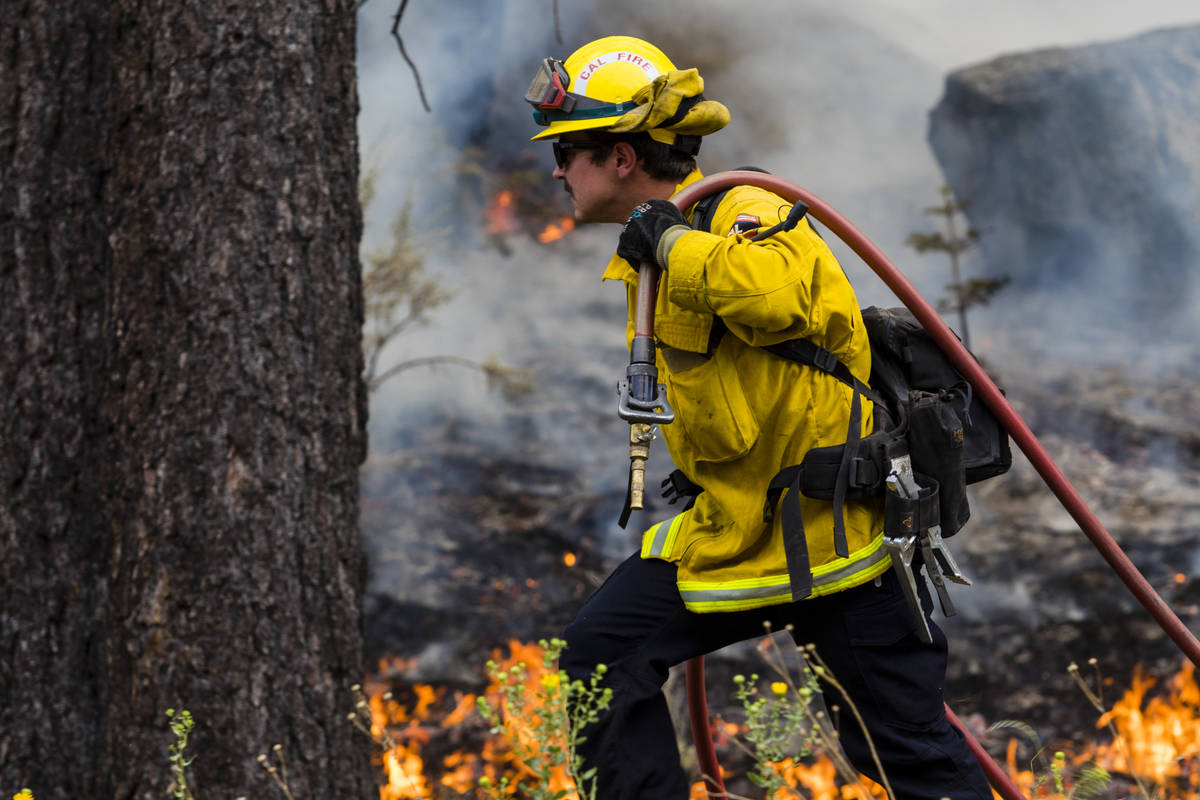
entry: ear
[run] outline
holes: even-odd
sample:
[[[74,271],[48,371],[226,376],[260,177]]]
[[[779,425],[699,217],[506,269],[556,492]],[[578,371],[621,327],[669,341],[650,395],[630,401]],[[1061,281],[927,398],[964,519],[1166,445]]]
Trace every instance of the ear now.
[[[623,141],[618,141],[613,148],[613,155],[615,159],[615,165],[618,177],[625,178],[631,176],[637,168],[638,163],[637,154],[630,143]]]

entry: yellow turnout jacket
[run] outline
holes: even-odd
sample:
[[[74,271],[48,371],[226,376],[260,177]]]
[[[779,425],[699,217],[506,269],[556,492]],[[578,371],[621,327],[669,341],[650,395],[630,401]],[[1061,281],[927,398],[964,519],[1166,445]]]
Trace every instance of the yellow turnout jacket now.
[[[659,428],[676,466],[704,489],[691,509],[655,525],[643,534],[641,556],[676,562],[680,594],[687,608],[698,612],[733,611],[793,601],[779,513],[764,523],[763,510],[768,482],[784,467],[798,463],[809,449],[845,442],[853,391],[831,375],[772,354],[760,347],[802,337],[830,350],[864,383],[871,372],[869,344],[853,289],[828,247],[804,219],[795,229],[755,243],[737,231],[769,227],[785,217],[791,206],[777,195],[757,187],[741,186],[729,190],[716,209],[709,232],[687,231],[672,245],[658,295],[654,330],[658,346],[657,366],[677,419]],[[848,557],[837,557],[833,543],[833,503],[801,497],[813,596],[828,594],[871,580],[890,566],[882,544],[882,505],[846,502],[844,509]],[[623,259],[613,256],[603,278],[624,280],[628,292],[630,341],[638,275]],[[872,430],[871,402],[862,396],[862,436]],[[718,315],[727,329],[709,356],[710,335]],[[676,191],[703,177],[695,170]]]

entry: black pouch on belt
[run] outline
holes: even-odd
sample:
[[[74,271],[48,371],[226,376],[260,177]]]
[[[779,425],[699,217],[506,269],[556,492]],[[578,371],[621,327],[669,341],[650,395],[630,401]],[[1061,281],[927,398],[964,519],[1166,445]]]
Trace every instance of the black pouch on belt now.
[[[961,418],[963,399],[959,393],[948,391],[934,393],[914,390],[910,393],[907,437],[914,473],[933,479],[938,493],[942,537],[951,536],[964,526],[970,515],[963,456],[964,430]]]
[[[914,477],[921,490],[917,498],[906,498],[893,491],[886,491],[884,504],[885,524],[884,528],[886,535],[894,537],[906,537],[916,535],[939,523],[940,517],[939,490],[937,481],[929,477],[918,473]]]

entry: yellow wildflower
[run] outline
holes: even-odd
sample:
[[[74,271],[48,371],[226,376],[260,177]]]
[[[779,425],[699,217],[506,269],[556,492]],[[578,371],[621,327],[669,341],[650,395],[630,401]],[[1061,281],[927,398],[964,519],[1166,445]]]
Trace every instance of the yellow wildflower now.
[[[547,672],[541,676],[540,681],[541,685],[548,691],[552,690],[558,687],[560,683],[560,677],[558,673],[554,672]]]
[[[771,690],[776,697],[781,697],[788,693],[788,687],[786,683],[778,681],[771,683]]]
[[[34,800],[34,796],[31,790],[27,788],[23,788],[17,794],[13,796],[13,800]]]

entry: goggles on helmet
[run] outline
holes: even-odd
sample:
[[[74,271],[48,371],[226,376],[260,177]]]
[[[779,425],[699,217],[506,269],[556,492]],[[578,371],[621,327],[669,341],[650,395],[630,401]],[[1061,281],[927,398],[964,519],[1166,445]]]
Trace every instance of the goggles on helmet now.
[[[546,57],[537,70],[525,95],[525,100],[535,108],[533,115],[536,123],[543,126],[549,125],[552,121],[597,118],[620,115],[638,107],[634,102],[609,103],[568,91],[570,77],[562,61]]]
[[[561,61],[551,58],[545,58],[535,74],[525,95],[525,100],[539,110],[561,109],[570,112],[574,106],[576,96],[568,93],[567,88],[570,82],[570,77]]]

